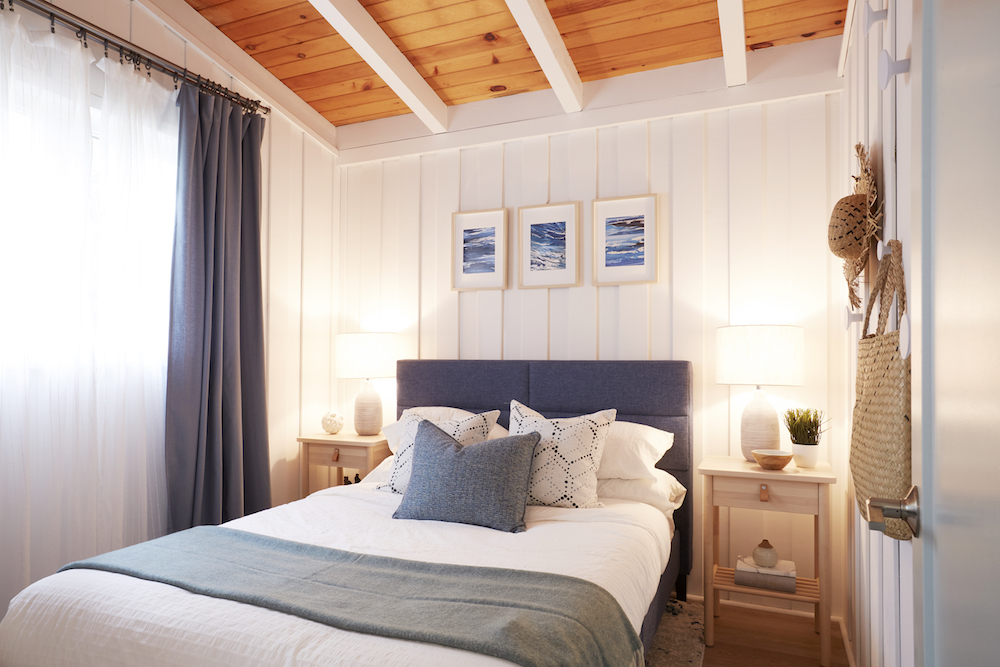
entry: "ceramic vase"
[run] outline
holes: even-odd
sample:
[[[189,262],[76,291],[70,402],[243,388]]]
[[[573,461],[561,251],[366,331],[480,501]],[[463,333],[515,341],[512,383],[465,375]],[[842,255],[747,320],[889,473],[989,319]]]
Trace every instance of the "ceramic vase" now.
[[[773,567],[778,564],[779,558],[777,551],[771,546],[769,542],[765,539],[753,550],[752,557],[755,563],[760,567]]]
[[[796,466],[800,468],[814,468],[818,462],[818,443],[792,443],[793,458]]]

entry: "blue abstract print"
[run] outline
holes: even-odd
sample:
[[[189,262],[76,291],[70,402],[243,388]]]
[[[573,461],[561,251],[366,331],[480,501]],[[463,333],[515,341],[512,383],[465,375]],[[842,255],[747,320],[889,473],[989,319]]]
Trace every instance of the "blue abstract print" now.
[[[536,271],[561,270],[567,268],[566,237],[566,221],[530,224],[530,271]]]
[[[638,266],[644,265],[644,214],[630,216],[610,217],[605,220],[605,263],[607,267]]]
[[[491,227],[463,229],[463,274],[494,273],[496,258],[496,227]]]

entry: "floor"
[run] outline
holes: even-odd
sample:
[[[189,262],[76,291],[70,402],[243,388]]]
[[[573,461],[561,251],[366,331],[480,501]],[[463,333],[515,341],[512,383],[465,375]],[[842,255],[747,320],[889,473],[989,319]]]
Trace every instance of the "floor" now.
[[[723,604],[720,617],[716,618],[714,646],[706,648],[703,667],[797,667],[819,664],[819,635],[815,632],[814,619],[732,606]],[[839,623],[833,622],[831,637],[832,667],[848,667],[848,661]]]

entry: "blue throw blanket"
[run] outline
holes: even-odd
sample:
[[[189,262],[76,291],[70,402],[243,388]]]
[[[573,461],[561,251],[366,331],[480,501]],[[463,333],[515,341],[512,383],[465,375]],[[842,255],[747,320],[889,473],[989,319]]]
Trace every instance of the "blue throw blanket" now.
[[[574,577],[544,573],[430,563],[353,553],[268,537],[227,528],[198,527],[65,566],[103,570],[173,585],[195,593],[251,604],[294,615],[346,630],[443,645],[494,656],[525,666],[546,665],[623,667],[642,664],[642,643],[615,599],[604,588]]]

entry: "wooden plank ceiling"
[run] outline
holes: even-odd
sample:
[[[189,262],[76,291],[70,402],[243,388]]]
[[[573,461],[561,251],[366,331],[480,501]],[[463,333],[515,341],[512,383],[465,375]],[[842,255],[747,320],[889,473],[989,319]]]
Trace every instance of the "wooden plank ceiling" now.
[[[185,0],[196,10],[332,123],[342,125],[408,113],[409,109],[307,0]],[[360,0],[361,4],[446,105],[452,105],[549,88],[549,84],[504,0]],[[722,56],[717,0],[544,0],[583,82]],[[744,0],[746,49],[752,50],[842,34],[848,0]]]

